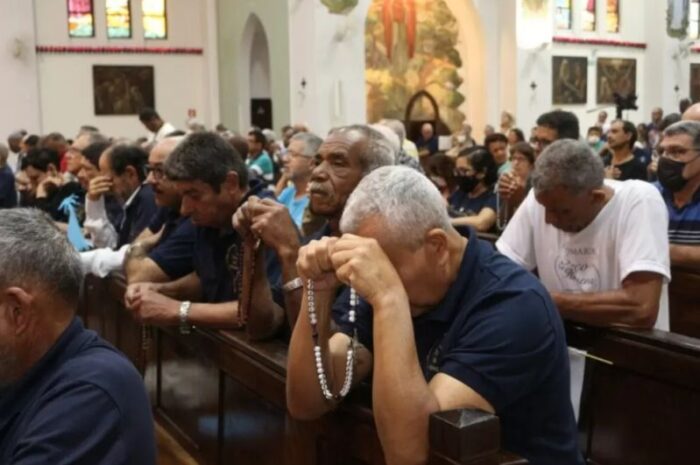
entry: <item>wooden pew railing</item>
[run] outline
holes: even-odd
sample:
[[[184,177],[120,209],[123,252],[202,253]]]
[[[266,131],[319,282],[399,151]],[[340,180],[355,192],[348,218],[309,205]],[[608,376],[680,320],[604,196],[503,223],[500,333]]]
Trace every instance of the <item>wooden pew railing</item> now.
[[[372,415],[369,388],[362,387],[352,394],[337,411],[315,422],[297,422],[287,415],[285,391],[287,345],[280,341],[249,343],[245,334],[239,331],[195,330],[188,336],[180,335],[177,328],[157,327],[150,330],[152,336],[146,352],[142,346],[142,329],[123,307],[124,282],[116,278],[102,280],[88,276],[80,311],[84,322],[127,355],[145,374],[156,418],[201,464],[310,465],[382,465],[384,460]],[[500,430],[498,417],[481,412],[462,410],[434,414],[430,420],[430,465],[514,465],[528,462],[500,450]]]

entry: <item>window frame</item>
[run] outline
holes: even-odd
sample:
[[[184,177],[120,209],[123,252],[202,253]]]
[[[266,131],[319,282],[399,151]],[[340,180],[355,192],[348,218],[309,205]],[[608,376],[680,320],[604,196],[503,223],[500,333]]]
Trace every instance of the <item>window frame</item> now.
[[[96,38],[96,26],[95,15],[94,0],[87,0],[90,4],[90,13],[91,17],[92,27],[91,35],[73,35],[71,32],[71,18],[73,14],[77,14],[71,9],[71,0],[66,0],[67,22],[66,22],[68,29],[68,37],[71,39],[79,39]]]
[[[106,36],[108,40],[116,40],[129,39],[133,38],[133,23],[132,4],[131,0],[126,0],[127,7],[129,19],[128,24],[128,28],[129,32],[127,36],[110,36],[110,30],[109,19],[110,15],[108,10],[108,6],[107,4],[109,0],[104,0],[105,10],[106,32]]]
[[[146,15],[143,8],[144,4],[144,0],[141,0],[141,10],[142,18],[143,36],[144,40],[168,40],[169,36],[169,29],[168,6],[168,0],[162,0],[163,8],[163,13],[162,17],[164,22],[164,37],[147,37],[147,31],[145,21],[146,18],[154,15]]]

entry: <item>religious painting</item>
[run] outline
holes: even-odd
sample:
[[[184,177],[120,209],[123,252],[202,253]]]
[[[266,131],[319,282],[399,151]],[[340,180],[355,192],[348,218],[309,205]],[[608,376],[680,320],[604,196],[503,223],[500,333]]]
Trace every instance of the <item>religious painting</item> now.
[[[552,83],[552,98],[553,104],[587,104],[587,71],[588,61],[587,57],[555,56],[552,59],[552,68],[553,72]]]
[[[93,66],[93,82],[95,115],[131,115],[138,114],[145,107],[155,108],[154,70],[153,66]]]
[[[614,94],[618,94],[623,97],[632,95],[636,95],[636,59],[608,58],[599,58],[597,62],[597,104],[615,104]]]
[[[690,64],[690,97],[693,103],[697,103],[700,102],[700,63]]]
[[[365,35],[367,118],[371,123],[383,118],[405,120],[408,105],[412,98],[422,92],[429,93],[437,103],[441,118],[452,132],[458,131],[466,117],[459,109],[466,99],[458,90],[464,80],[458,75],[463,62],[457,47],[459,28],[458,22],[444,0],[373,0],[368,11]]]
[[[667,0],[667,33],[669,37],[681,39],[685,38],[687,35],[689,23],[689,0]]]

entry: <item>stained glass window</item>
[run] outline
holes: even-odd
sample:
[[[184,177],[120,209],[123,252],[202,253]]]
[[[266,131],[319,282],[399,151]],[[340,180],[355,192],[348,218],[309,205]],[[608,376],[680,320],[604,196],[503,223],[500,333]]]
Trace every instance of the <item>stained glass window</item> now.
[[[130,0],[106,0],[105,6],[106,10],[107,30],[107,38],[131,38],[131,31]]]
[[[689,26],[688,35],[690,39],[696,39],[700,38],[700,0],[691,0],[689,7]]]
[[[597,17],[596,16],[596,0],[584,0],[583,4],[582,19],[582,30],[586,32],[592,32],[596,30]]]
[[[94,37],[94,24],[93,5],[92,0],[68,0],[68,11],[69,37]]]
[[[167,33],[166,0],[142,0],[143,23],[145,39],[167,39]]]
[[[607,12],[606,16],[607,32],[615,33],[619,32],[619,0],[607,0]]]
[[[572,27],[572,15],[571,6],[572,0],[556,0],[555,16],[556,28],[558,30],[570,30]]]

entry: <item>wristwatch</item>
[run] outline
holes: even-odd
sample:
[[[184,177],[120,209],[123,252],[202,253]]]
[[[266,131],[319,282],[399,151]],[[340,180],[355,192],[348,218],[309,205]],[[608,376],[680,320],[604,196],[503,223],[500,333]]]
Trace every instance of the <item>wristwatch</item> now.
[[[303,281],[301,277],[298,277],[284,284],[282,288],[285,292],[290,292],[299,289],[303,287]]]
[[[180,334],[185,335],[189,335],[191,331],[192,327],[188,322],[188,318],[189,312],[191,305],[191,301],[185,301],[180,304],[179,314],[179,318],[180,322],[179,329]]]

